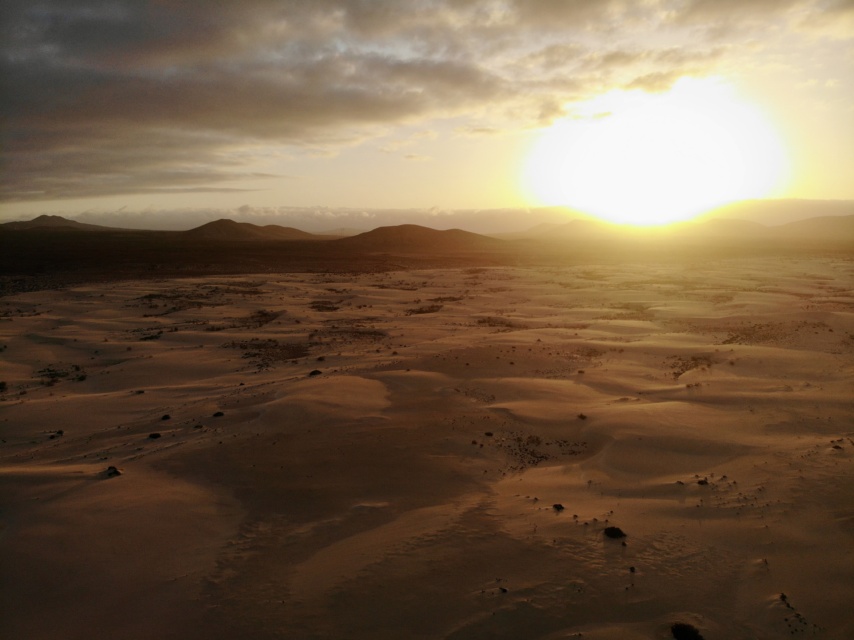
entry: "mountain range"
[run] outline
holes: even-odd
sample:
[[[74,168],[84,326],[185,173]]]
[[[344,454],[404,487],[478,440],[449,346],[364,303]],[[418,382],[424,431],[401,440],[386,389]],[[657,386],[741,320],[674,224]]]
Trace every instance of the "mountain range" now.
[[[484,251],[498,248],[503,240],[564,241],[574,239],[598,239],[634,237],[640,239],[747,239],[831,241],[842,242],[849,240],[854,244],[854,214],[808,218],[770,227],[755,221],[714,217],[657,227],[627,227],[590,219],[576,219],[561,223],[542,223],[522,232],[506,233],[493,236],[455,229],[439,230],[416,224],[388,225],[347,237],[311,233],[294,228],[277,225],[258,225],[226,219],[219,219],[185,231],[159,231],[173,238],[200,242],[307,241],[330,242],[344,250],[381,251],[392,249],[409,252],[434,248],[446,251]],[[84,223],[54,215],[42,215],[30,221],[17,221],[0,224],[0,231],[54,232],[145,234],[155,233],[147,230],[130,230]]]

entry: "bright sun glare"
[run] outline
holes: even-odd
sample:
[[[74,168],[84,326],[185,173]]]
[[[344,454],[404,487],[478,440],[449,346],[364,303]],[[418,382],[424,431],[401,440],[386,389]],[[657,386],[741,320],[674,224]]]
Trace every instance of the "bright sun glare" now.
[[[650,94],[638,91],[613,91],[583,104],[574,118],[561,120],[545,131],[532,148],[525,167],[523,180],[530,199],[549,205],[565,205],[613,222],[637,225],[653,225],[688,219],[713,207],[737,200],[777,195],[788,178],[788,162],[784,147],[770,122],[759,109],[740,97],[732,86],[718,79],[682,79],[665,94]]]

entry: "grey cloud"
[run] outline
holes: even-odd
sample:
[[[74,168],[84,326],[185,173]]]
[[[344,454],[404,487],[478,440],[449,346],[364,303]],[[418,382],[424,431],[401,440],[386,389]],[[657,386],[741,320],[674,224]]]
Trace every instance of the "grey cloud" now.
[[[171,185],[198,175],[183,169],[188,149],[211,165],[197,177],[217,182],[242,177],[239,173],[229,176],[213,154],[244,138],[302,145],[359,140],[371,126],[432,113],[450,113],[472,102],[496,97],[502,88],[498,79],[466,61],[402,59],[363,50],[341,52],[324,43],[314,48],[269,49],[247,56],[174,67],[111,67],[105,63],[85,64],[76,58],[17,54],[5,56],[3,63],[3,143],[6,165],[0,190],[4,199],[90,195],[100,187],[104,193],[147,192],[155,175]],[[86,19],[91,13],[73,10],[71,23]],[[172,165],[169,171],[152,172],[151,163]],[[93,20],[97,27],[104,27],[100,18]],[[63,43],[58,44],[59,51],[69,48]]]
[[[3,152],[0,198],[8,200],[145,191],[152,189],[221,189],[246,176],[246,162],[233,159],[230,151],[245,143],[273,142],[327,153],[337,145],[356,144],[393,125],[440,117],[473,115],[468,131],[540,126],[564,114],[566,104],[609,86],[627,85],[655,91],[687,69],[704,71],[718,59],[702,46],[658,51],[642,38],[632,41],[639,24],[658,26],[669,9],[673,24],[724,13],[713,8],[736,1],[678,3],[665,0],[640,5],[608,0],[258,0],[206,2],[201,0],[6,0],[0,24],[0,144]],[[756,12],[772,10],[767,0],[744,2]],[[621,36],[602,53],[602,32]]]
[[[640,89],[652,93],[660,93],[666,91],[671,88],[676,81],[685,73],[677,70],[676,72],[655,72],[643,75],[633,79],[624,86],[628,89]]]
[[[623,4],[607,0],[515,0],[512,4],[521,22],[533,22],[540,26],[544,25],[553,28],[565,28],[569,26],[576,26],[609,16],[614,12],[622,12],[626,9]]]

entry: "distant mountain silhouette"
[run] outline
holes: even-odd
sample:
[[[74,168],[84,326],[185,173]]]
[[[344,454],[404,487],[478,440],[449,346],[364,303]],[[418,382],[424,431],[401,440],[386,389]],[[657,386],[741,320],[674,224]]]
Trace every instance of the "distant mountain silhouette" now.
[[[574,219],[564,223],[543,223],[532,228],[527,231],[516,234],[506,234],[513,237],[532,239],[548,239],[553,240],[592,237],[600,237],[614,234],[620,228],[604,221],[587,219]]]
[[[294,228],[275,225],[258,226],[250,223],[238,222],[228,219],[220,219],[181,233],[186,238],[200,240],[242,241],[287,240],[328,240],[324,237],[312,234]]]
[[[689,221],[674,225],[674,234],[694,237],[721,238],[731,237],[742,238],[753,238],[768,237],[770,233],[770,228],[760,223],[739,219],[716,218],[707,220],[695,221]]]
[[[0,228],[7,230],[55,230],[64,229],[82,231],[114,231],[115,229],[103,226],[82,223],[59,216],[55,215],[41,215],[29,221],[18,221],[5,223],[0,226]]]
[[[792,222],[771,229],[775,237],[794,239],[836,240],[837,241],[850,240],[854,247],[854,215],[846,215],[844,216],[825,216]]]
[[[478,234],[457,229],[445,230],[436,230],[418,225],[406,224],[402,225],[381,227],[358,235],[333,241],[336,246],[353,250],[380,252],[434,253],[449,252],[485,251],[504,247],[504,241]]]
[[[811,218],[845,216],[854,214],[854,200],[815,200],[781,199],[779,200],[745,200],[721,206],[702,215],[699,219],[704,220],[715,218],[746,220],[770,226],[782,225],[795,221],[805,220]]]

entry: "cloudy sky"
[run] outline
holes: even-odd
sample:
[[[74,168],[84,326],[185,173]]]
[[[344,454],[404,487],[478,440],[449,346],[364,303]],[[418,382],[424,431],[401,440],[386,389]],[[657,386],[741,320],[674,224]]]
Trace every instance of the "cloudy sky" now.
[[[786,175],[763,196],[854,200],[854,0],[381,0],[4,0],[0,28],[0,111],[1,125],[0,220],[52,213],[274,209],[278,207],[461,208],[523,207],[549,203],[529,185],[532,152],[563,123],[613,116],[606,105],[597,112],[589,106],[607,95],[665,96],[686,79],[713,79],[776,133],[779,144],[772,153],[786,156]],[[617,175],[601,189],[620,189]]]

